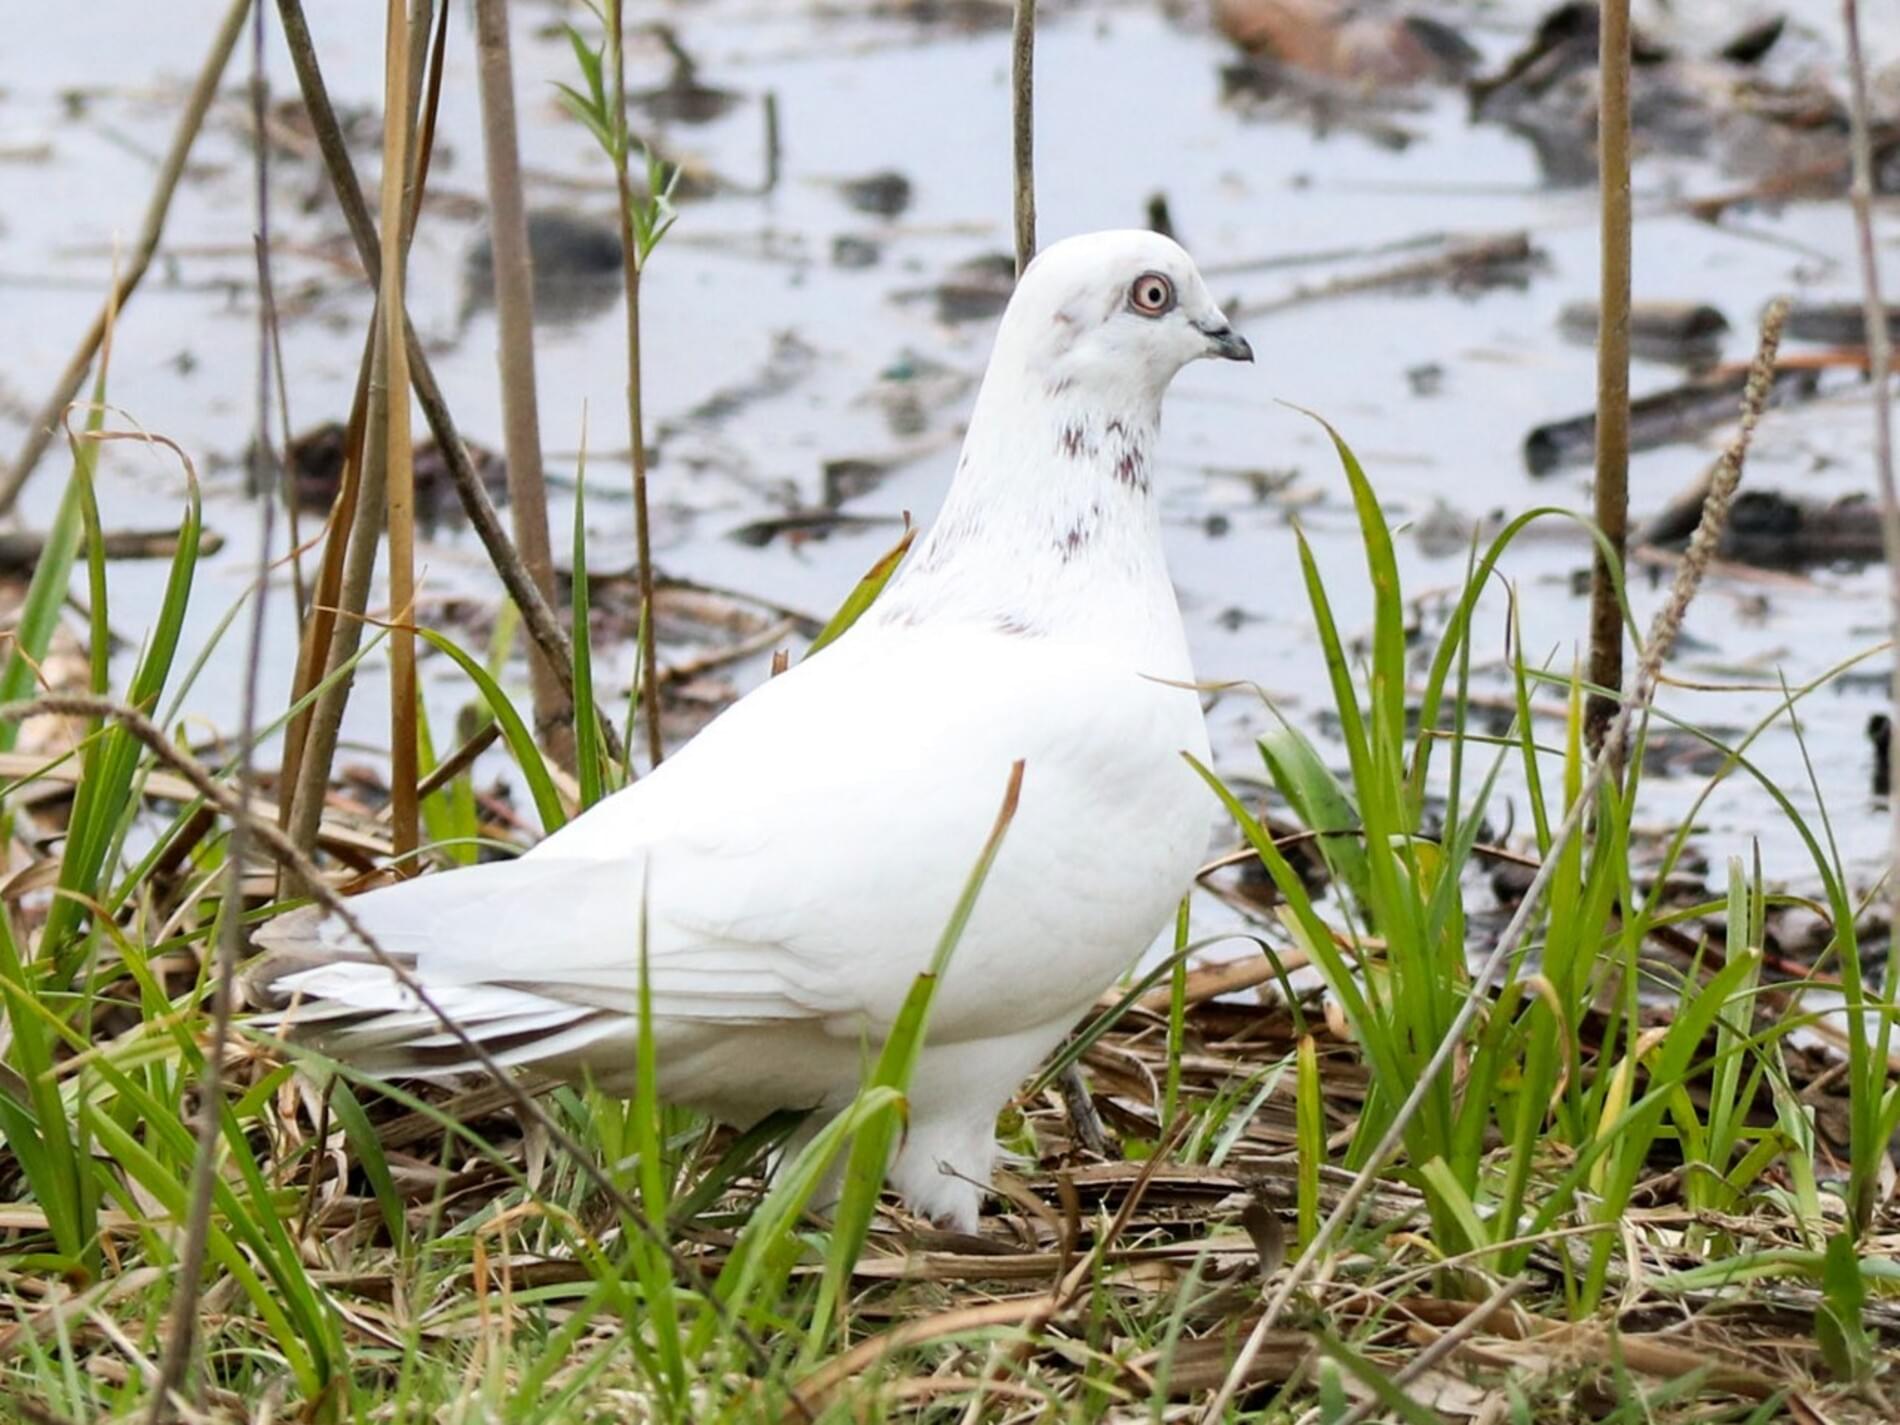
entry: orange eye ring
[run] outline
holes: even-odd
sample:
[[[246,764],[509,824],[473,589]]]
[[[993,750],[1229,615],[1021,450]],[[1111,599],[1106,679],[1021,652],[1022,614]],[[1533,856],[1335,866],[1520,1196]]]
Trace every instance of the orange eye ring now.
[[[1139,314],[1148,317],[1159,317],[1173,308],[1176,299],[1173,283],[1164,273],[1149,271],[1136,278],[1129,288],[1129,302],[1132,309]]]

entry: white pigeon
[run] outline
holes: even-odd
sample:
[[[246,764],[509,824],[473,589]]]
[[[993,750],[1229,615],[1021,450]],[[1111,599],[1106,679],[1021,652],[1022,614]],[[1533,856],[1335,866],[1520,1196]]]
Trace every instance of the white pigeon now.
[[[1026,763],[1019,808],[935,999],[891,1182],[913,1209],[960,1230],[973,1230],[996,1156],[995,1118],[1010,1096],[1165,925],[1205,851],[1212,801],[1181,753],[1208,758],[1206,731],[1160,537],[1154,458],[1162,396],[1180,367],[1200,357],[1252,360],[1179,245],[1144,231],[1078,236],[1050,247],[1028,267],[1003,317],[950,491],[935,526],[874,606],[837,642],[741,699],[670,760],[514,860],[430,875],[365,894],[352,903],[371,933],[500,1062],[627,1090],[635,1067],[643,900],[660,1096],[741,1127],[779,1109],[813,1109],[805,1134],[852,1100],[866,1065],[936,946],[996,817],[1013,762]],[[271,953],[247,979],[289,1010],[277,1021],[376,1073],[441,1076],[473,1069],[465,1048],[337,923],[312,908],[278,919],[257,937]]]

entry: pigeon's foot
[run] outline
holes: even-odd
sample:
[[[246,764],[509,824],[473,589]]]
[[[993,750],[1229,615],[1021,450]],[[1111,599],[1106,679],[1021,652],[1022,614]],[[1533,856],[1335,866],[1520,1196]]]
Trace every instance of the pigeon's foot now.
[[[996,1150],[993,1113],[979,1118],[947,1121],[941,1120],[915,1122],[889,1173],[889,1181],[913,1211],[948,1230],[973,1234],[978,1230],[983,1199],[988,1196]]]

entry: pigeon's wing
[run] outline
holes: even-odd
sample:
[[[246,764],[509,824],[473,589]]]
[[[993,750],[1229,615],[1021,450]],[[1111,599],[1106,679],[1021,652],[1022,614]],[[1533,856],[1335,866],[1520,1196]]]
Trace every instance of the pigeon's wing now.
[[[887,1026],[937,941],[995,817],[1013,760],[1030,763],[1021,812],[996,874],[1018,888],[996,892],[1022,909],[1090,859],[1088,795],[1124,795],[1111,762],[1117,747],[1154,744],[1140,720],[1088,679],[1106,676],[1041,653],[981,656],[912,639],[846,641],[747,697],[656,772],[600,805],[521,859],[429,876],[361,896],[351,904],[372,936],[457,1020],[519,1062],[573,1052],[637,1023],[643,937],[654,1021],[658,1028],[812,1022],[849,1036]],[[260,976],[274,1001],[301,995],[300,1019],[344,1053],[411,1047],[462,1059],[433,1016],[385,967],[363,961],[361,946],[337,919],[300,911],[259,934],[273,956]],[[974,718],[966,682],[973,673],[991,680]],[[1077,699],[1081,719],[1050,718],[1054,698]],[[1171,696],[1199,715],[1191,693],[1152,685],[1157,705]]]

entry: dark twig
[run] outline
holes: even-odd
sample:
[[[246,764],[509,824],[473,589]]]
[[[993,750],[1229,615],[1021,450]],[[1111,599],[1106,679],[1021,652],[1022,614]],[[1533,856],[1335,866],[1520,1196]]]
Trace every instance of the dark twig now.
[[[230,829],[215,961],[211,1032],[201,1068],[196,1139],[185,1222],[163,1354],[147,1417],[155,1425],[172,1415],[174,1396],[182,1390],[193,1354],[224,1105],[223,1065],[233,1011],[235,970],[243,949],[243,879],[250,838],[250,817],[236,819]],[[255,792],[254,747],[262,650],[269,594],[277,471],[270,439],[271,393],[275,339],[270,293],[268,147],[263,133],[268,99],[265,59],[265,9],[260,3],[252,8],[252,72],[249,86],[254,130],[255,244],[259,293],[252,482],[260,506],[256,595],[252,603],[238,731],[237,799],[248,808]]]
[[[1487,987],[1528,935],[1534,914],[1569,841],[1577,834],[1612,770],[1620,766],[1634,720],[1649,708],[1666,660],[1720,540],[1757,422],[1767,401],[1788,301],[1778,297],[1765,312],[1736,433],[1723,453],[1689,549],[1678,568],[1670,598],[1653,621],[1631,692],[1609,726],[1602,748],[1566,818],[1555,833],[1543,861],[1489,956],[1477,970],[1463,1004],[1367,1161],[1279,1285],[1200,1420],[1206,1425],[1221,1421],[1296,1289],[1304,1282],[1345,1223],[1350,1220],[1397,1148],[1431,1087],[1460,1048],[1475,1017],[1488,1002]]]
[[[1016,0],[1012,29],[1011,66],[1013,202],[1013,223],[1017,276],[1024,271],[1036,253],[1036,217],[1033,156],[1034,118],[1033,88],[1036,0]]]
[[[218,29],[177,124],[170,147],[160,165],[157,184],[148,202],[139,236],[128,261],[43,406],[32,418],[20,452],[0,479],[0,516],[11,510],[19,493],[61,425],[62,415],[79,390],[104,339],[113,314],[122,310],[148,269],[162,235],[169,208],[194,143],[241,30],[250,0],[234,0]]]
[[[1617,564],[1623,560],[1627,540],[1630,415],[1629,391],[1632,211],[1630,159],[1630,93],[1631,39],[1628,0],[1606,0],[1600,7],[1600,103],[1598,141],[1601,209],[1594,515]],[[1619,690],[1623,682],[1623,621],[1609,552],[1598,545],[1593,558],[1589,621],[1589,680],[1600,689]],[[1592,693],[1586,706],[1585,735],[1593,752],[1599,752],[1618,700],[1607,693]]]

